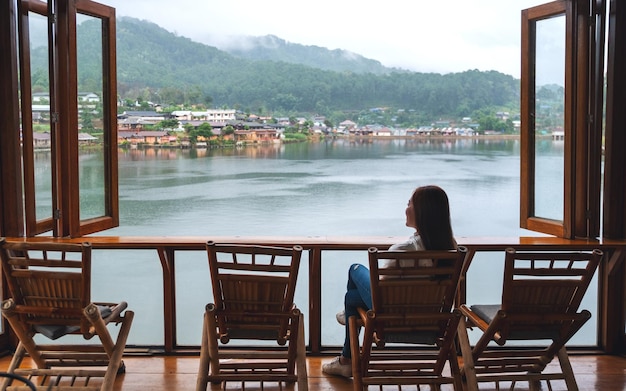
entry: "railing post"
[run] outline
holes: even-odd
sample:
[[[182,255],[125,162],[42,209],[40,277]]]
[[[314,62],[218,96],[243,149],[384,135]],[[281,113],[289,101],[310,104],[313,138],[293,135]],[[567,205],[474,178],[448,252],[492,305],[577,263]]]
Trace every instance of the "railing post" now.
[[[598,294],[599,341],[600,347],[605,353],[612,354],[623,354],[625,350],[624,331],[625,318],[623,308],[624,308],[623,299],[625,295],[624,280],[624,258],[626,255],[620,246],[612,251],[607,253],[599,267],[599,277],[598,281],[599,285]]]
[[[175,251],[171,248],[161,247],[157,247],[157,249],[163,272],[163,278],[164,332],[164,349],[165,353],[171,353],[175,350],[176,342],[176,302],[175,279]]]
[[[321,288],[322,284],[321,273],[321,256],[322,250],[318,247],[312,247],[309,252],[309,314],[308,318],[309,324],[309,344],[311,353],[316,354],[320,353],[321,347]]]

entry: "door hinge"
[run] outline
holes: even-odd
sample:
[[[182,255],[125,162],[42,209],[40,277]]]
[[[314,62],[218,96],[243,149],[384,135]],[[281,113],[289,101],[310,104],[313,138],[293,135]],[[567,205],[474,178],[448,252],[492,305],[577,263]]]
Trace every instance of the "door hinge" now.
[[[53,213],[53,219],[57,220],[61,219],[62,214],[60,209],[55,209]]]
[[[58,123],[59,121],[59,113],[57,112],[54,112],[50,113],[50,119],[51,123]]]

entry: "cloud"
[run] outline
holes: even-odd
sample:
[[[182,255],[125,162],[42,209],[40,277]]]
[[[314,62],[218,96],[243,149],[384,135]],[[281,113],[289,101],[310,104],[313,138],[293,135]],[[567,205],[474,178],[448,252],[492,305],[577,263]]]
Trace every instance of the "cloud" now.
[[[545,2],[540,0],[452,0],[436,2],[395,0],[378,1],[366,0],[319,0],[314,3],[288,0],[233,0],[222,2],[213,2],[193,0],[103,0],[105,4],[116,7],[117,14],[149,20],[176,34],[219,47],[242,35],[260,36],[273,35],[290,42],[350,51],[378,61],[387,66],[399,67],[422,72],[458,72],[470,69],[495,70],[519,77],[520,30],[521,10]]]

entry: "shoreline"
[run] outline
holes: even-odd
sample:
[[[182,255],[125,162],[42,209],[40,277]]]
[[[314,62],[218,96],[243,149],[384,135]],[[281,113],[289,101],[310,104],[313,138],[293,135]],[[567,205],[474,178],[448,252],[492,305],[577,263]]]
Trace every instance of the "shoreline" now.
[[[240,146],[231,145],[215,146],[200,146],[202,147],[190,146],[184,147],[179,144],[157,144],[139,143],[135,144],[125,143],[127,144],[118,143],[118,148],[125,149],[143,149],[148,148],[171,149],[193,149],[249,147],[258,147],[270,145],[276,145],[306,142],[320,142],[328,140],[365,141],[369,142],[395,140],[433,141],[458,140],[470,140],[474,141],[487,140],[517,140],[521,139],[521,135],[517,134],[490,134],[488,135],[475,135],[471,136],[453,135],[423,135],[401,136],[397,135],[389,136],[359,135],[315,135],[311,136],[305,140],[282,140],[278,143],[255,142],[246,143]],[[80,145],[79,150],[97,149],[99,144]],[[540,139],[558,141],[564,141],[555,139],[550,135],[537,135],[535,139]],[[50,152],[49,146],[33,148],[38,152]]]
[[[419,142],[432,141],[438,142],[463,140],[472,141],[498,141],[519,140],[521,135],[476,135],[472,136],[450,135],[435,135],[397,136],[347,135],[315,135],[303,140],[282,140],[278,143],[258,142],[250,142],[239,145],[227,145],[187,146],[183,147],[178,144],[146,144],[142,143],[134,144],[117,144],[120,149],[145,149],[149,148],[166,149],[191,149],[202,150],[218,148],[239,148],[277,146],[288,144],[294,144],[308,142],[316,143],[325,141],[342,140],[349,142],[364,142],[369,143],[396,140],[419,141]],[[536,138],[547,139],[551,139],[551,136],[539,136]]]
[[[472,136],[452,135],[428,135],[400,136],[396,135],[390,136],[355,135],[336,135],[338,136],[329,135],[322,137],[318,137],[321,139],[327,138],[358,139],[369,139],[373,140],[398,139],[418,140],[435,139],[439,140],[452,139],[471,139],[475,140],[484,139],[518,139],[522,136],[518,134],[508,134],[494,135],[476,135]],[[551,138],[551,136],[547,136],[544,138]],[[543,137],[537,136],[538,139]]]

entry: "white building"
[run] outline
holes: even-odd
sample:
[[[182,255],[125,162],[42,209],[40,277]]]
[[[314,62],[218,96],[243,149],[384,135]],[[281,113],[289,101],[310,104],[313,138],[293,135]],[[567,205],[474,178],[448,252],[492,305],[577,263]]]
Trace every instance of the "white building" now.
[[[196,120],[209,121],[219,123],[224,123],[235,120],[235,109],[209,109],[205,111],[195,111],[181,110],[173,111],[171,114],[173,117],[181,121],[189,121]]]

